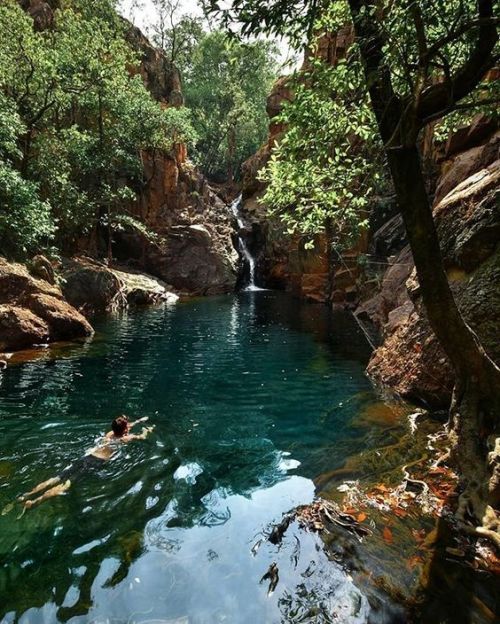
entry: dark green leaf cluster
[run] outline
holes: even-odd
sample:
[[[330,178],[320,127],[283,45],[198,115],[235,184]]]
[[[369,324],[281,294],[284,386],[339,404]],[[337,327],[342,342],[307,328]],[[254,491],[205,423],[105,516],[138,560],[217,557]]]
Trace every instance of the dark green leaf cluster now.
[[[33,29],[33,21],[14,0],[6,0],[0,7],[0,254],[21,255],[34,252],[56,242],[58,247],[69,246],[81,235],[104,226],[112,227],[119,215],[126,213],[131,200],[143,185],[142,153],[146,150],[171,150],[175,143],[189,140],[194,137],[187,110],[163,109],[148,93],[140,76],[137,55],[125,41],[125,23],[117,16],[112,0],[67,0],[55,14],[54,26],[40,32]]]
[[[307,70],[301,70],[289,79],[289,87],[293,93],[293,100],[284,103],[281,114],[276,121],[286,127],[260,177],[266,184],[266,190],[262,200],[271,214],[279,217],[290,234],[298,233],[310,237],[327,229],[333,246],[349,246],[367,225],[367,210],[375,189],[381,183],[382,151],[373,114],[366,91],[362,68],[353,46],[348,57],[332,66],[320,58],[311,55]]]

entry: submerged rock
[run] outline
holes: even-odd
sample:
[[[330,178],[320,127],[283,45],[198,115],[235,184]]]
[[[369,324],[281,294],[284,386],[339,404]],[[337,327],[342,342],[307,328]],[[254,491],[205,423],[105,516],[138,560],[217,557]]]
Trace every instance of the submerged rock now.
[[[32,345],[89,336],[93,333],[91,325],[78,311],[65,300],[59,287],[44,280],[34,278],[23,265],[11,263],[0,257],[0,351],[8,351],[26,348]]]

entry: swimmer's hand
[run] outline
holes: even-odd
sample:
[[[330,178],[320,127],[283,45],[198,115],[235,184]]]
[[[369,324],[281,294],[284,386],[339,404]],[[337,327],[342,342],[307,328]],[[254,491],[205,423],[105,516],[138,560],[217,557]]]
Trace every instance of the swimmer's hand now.
[[[123,437],[122,440],[124,442],[129,442],[135,440],[145,440],[148,435],[148,434],[152,432],[154,428],[154,424],[153,426],[147,427],[143,427],[141,433],[139,434],[127,434],[129,435]]]
[[[154,425],[147,427],[143,427],[142,430],[141,437],[144,439],[154,430],[155,426],[156,425]]]
[[[129,427],[131,428],[136,425],[149,420],[149,416],[145,416],[131,423],[130,423]]]

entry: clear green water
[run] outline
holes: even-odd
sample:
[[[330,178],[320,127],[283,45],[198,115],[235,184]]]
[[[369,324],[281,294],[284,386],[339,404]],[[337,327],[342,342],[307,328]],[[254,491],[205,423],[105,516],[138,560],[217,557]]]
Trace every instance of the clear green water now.
[[[265,528],[293,506],[313,500],[313,478],[342,464],[347,455],[369,446],[370,435],[353,422],[362,410],[379,400],[362,372],[369,354],[363,337],[349,315],[333,315],[321,306],[303,305],[277,293],[259,292],[187,302],[174,307],[143,310],[99,321],[96,338],[90,343],[65,350],[59,356],[11,366],[2,374],[0,390],[0,507],[77,459],[109,426],[110,419],[122,411],[133,417],[148,415],[157,428],[149,440],[127,445],[109,462],[78,480],[66,495],[48,501],[16,520],[20,507],[0,518],[0,622],[159,622],[177,624],[319,622],[328,619],[299,619],[312,607],[344,623],[366,622],[371,618],[368,602],[341,567],[328,561],[315,535],[300,535],[293,526],[280,549],[265,542],[254,556],[250,550]],[[280,582],[271,597],[259,580],[273,560],[279,565]]]

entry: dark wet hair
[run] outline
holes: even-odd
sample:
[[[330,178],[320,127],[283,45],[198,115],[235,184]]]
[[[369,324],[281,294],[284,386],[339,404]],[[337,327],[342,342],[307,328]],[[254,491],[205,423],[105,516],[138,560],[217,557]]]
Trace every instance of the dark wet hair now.
[[[113,420],[111,426],[113,433],[118,437],[123,436],[127,429],[128,425],[128,419],[126,415],[121,415]]]

